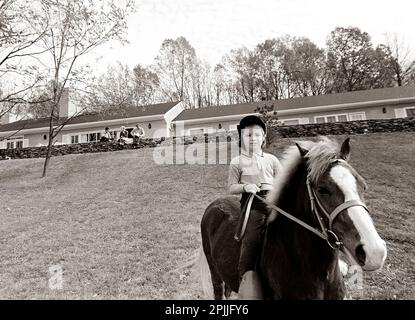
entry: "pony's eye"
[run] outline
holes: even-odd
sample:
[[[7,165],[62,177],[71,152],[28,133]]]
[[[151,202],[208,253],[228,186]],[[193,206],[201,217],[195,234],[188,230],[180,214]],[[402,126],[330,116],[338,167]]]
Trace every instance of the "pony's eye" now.
[[[318,187],[318,188],[317,190],[319,194],[324,195],[329,195],[330,193],[326,188],[322,187]]]

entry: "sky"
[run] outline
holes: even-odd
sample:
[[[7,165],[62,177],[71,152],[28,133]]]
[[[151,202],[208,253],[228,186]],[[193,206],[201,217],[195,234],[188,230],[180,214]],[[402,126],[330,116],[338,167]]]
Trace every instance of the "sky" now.
[[[385,41],[385,34],[397,34],[415,53],[415,0],[272,0],[136,0],[138,10],[129,17],[127,38],[130,44],[122,46],[117,42],[107,45],[99,50],[98,70],[106,70],[107,66],[119,61],[132,67],[138,64],[151,65],[163,42],[166,38],[175,39],[183,35],[195,49],[198,57],[213,66],[220,61],[223,55],[243,46],[252,49],[259,43],[267,39],[284,35],[307,37],[319,46],[324,48],[328,34],[338,26],[346,27],[353,26],[369,33],[375,45]]]

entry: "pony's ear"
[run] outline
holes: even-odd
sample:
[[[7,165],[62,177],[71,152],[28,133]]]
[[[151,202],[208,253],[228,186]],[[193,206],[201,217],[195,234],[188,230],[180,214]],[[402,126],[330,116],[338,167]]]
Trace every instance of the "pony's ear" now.
[[[306,157],[305,156],[308,152],[308,150],[304,148],[297,143],[295,143],[302,157]]]
[[[340,150],[340,154],[339,155],[341,159],[348,160],[350,156],[350,138],[346,138],[343,142]]]

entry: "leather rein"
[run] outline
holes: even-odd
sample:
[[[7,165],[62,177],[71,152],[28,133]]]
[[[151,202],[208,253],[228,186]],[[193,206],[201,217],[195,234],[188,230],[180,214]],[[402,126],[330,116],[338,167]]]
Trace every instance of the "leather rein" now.
[[[311,180],[309,176],[307,176],[306,184],[311,205],[311,210],[319,223],[320,229],[313,227],[276,206],[267,201],[266,199],[256,194],[251,194],[248,200],[244,222],[242,227],[241,238],[245,231],[249,216],[250,210],[254,196],[264,202],[267,206],[308,230],[312,232],[327,242],[332,249],[339,249],[343,247],[343,243],[332,229],[333,223],[337,216],[342,212],[351,207],[360,206],[369,212],[365,204],[359,200],[350,200],[343,203],[338,206],[330,213],[327,212],[311,184]],[[327,227],[322,217],[321,212],[325,215],[328,220],[328,225]]]

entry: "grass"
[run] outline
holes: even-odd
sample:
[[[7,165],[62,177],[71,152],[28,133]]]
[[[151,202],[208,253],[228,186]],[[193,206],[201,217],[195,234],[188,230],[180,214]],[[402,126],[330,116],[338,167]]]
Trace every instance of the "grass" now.
[[[9,160],[0,162],[0,271],[0,298],[5,299],[198,299],[202,295],[196,273],[191,267],[171,272],[196,253],[200,245],[199,223],[205,208],[211,201],[224,194],[227,175],[227,165],[156,165],[153,160],[153,148],[113,152],[52,157],[49,173],[45,179],[40,179],[44,159]],[[363,298],[374,299],[415,299],[415,255],[414,242],[415,174],[412,166],[415,150],[413,133],[385,133],[353,136],[351,164],[366,178],[370,188],[365,197],[377,230],[388,246],[388,256],[383,270],[365,274]],[[48,285],[50,266],[59,265],[63,270],[63,286],[61,290],[51,290]],[[283,139],[270,146],[269,150],[278,155],[291,140]]]

